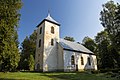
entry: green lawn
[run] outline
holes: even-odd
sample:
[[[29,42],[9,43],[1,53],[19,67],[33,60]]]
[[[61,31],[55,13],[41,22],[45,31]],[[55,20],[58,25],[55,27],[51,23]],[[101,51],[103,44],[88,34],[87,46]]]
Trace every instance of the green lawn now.
[[[25,72],[8,72],[6,73],[0,72],[0,80],[120,80],[116,78],[112,78],[108,75],[104,74],[99,73],[101,74],[95,74],[81,73],[66,73],[62,72],[58,73],[39,73]]]

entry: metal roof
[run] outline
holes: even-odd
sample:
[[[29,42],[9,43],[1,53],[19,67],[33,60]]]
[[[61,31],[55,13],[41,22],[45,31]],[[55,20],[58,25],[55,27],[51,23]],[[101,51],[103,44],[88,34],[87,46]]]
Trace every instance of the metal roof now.
[[[48,16],[44,19],[54,23],[59,24],[59,23],[50,16],[50,13],[48,13]]]
[[[50,13],[48,13],[48,15],[45,19],[55,23],[60,24],[50,16]]]
[[[38,27],[45,21],[47,21],[55,24],[59,26],[61,25],[49,15],[51,14],[49,13],[48,13],[47,17],[40,22],[41,23],[36,26]]]
[[[68,50],[73,51],[71,50],[79,52],[88,53],[94,54],[94,53],[82,45],[78,43],[69,41],[62,39],[61,38],[59,44],[66,50]]]

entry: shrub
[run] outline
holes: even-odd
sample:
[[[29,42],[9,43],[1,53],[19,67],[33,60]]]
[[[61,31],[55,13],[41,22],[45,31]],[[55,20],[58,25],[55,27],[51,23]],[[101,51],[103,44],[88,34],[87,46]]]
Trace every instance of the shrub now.
[[[93,74],[97,74],[101,71],[97,70],[92,70],[91,73]]]

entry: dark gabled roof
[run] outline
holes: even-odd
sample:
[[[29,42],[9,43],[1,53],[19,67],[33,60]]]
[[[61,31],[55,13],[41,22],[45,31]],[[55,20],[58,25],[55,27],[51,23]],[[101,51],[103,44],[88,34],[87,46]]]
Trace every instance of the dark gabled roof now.
[[[60,26],[60,24],[50,16],[49,12],[48,15],[39,25],[37,25],[38,28],[40,24],[41,25],[44,21],[47,21],[55,24],[59,26]]]
[[[83,53],[90,54],[94,55],[94,53],[82,45],[75,42],[68,41],[63,39],[62,40],[61,38],[59,43],[64,50],[70,51]]]

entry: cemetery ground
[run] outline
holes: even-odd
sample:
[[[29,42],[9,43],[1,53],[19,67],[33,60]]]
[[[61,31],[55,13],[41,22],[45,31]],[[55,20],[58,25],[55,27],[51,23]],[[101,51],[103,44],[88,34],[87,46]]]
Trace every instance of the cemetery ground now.
[[[97,73],[95,74],[87,72],[52,72],[48,73],[34,72],[0,72],[0,80],[119,80],[119,78],[117,77],[112,76],[111,74],[112,74],[111,72],[105,73]]]

